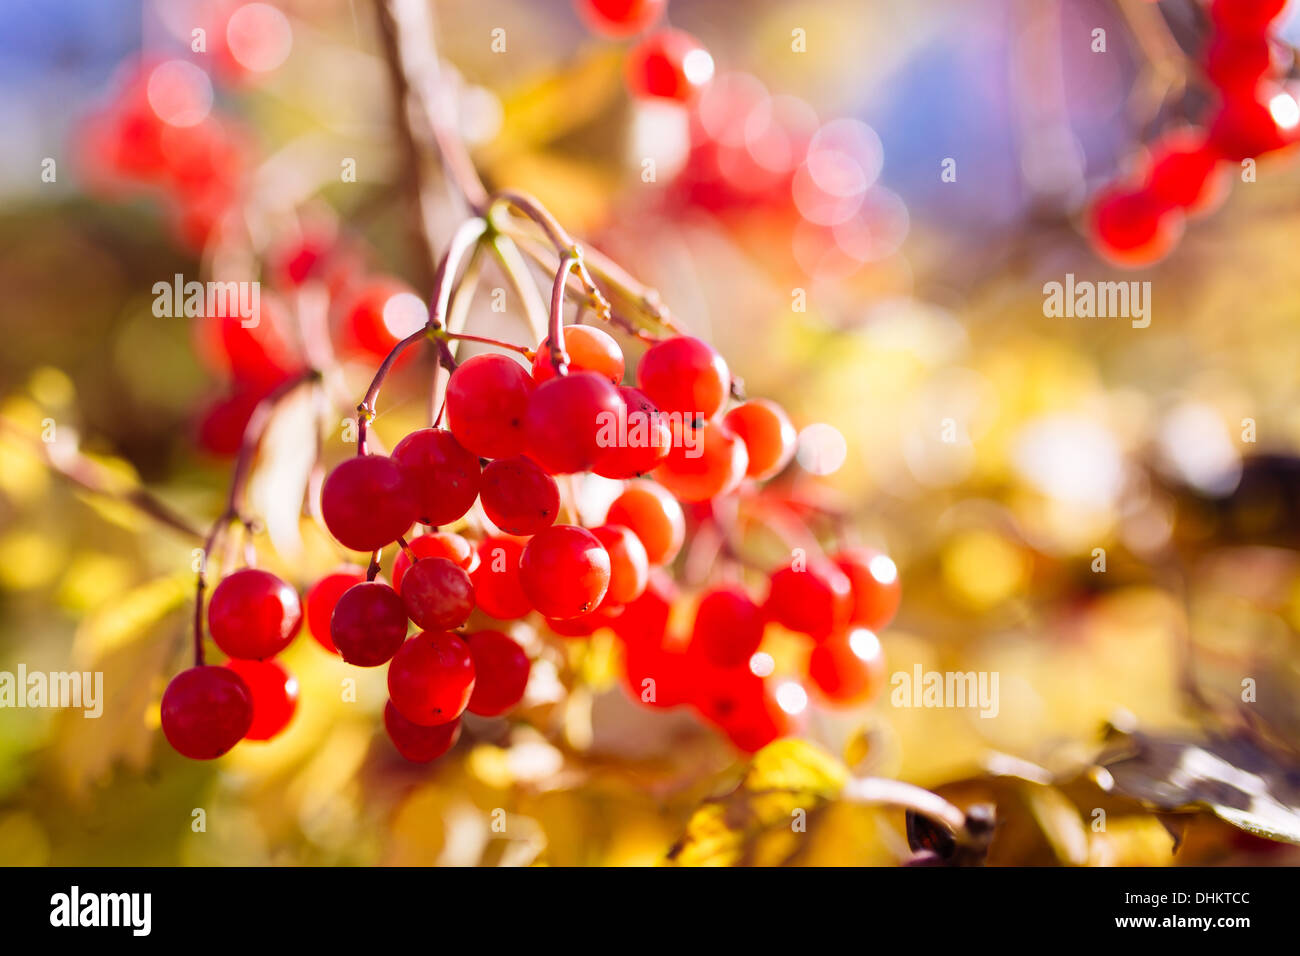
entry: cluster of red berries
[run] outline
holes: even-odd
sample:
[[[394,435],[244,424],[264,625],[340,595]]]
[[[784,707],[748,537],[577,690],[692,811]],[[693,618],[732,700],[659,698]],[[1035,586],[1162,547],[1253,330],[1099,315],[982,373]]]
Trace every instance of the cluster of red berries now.
[[[752,752],[783,736],[797,732],[809,701],[803,680],[774,676],[775,661],[761,650],[769,621],[809,638],[810,650],[802,665],[803,674],[827,705],[859,705],[871,701],[885,684],[885,661],[876,632],[892,620],[900,599],[900,586],[894,561],[876,550],[851,547],[823,558],[793,561],[768,576],[766,595],[758,602],[740,584],[723,584],[704,591],[696,605],[689,633],[673,633],[669,625],[677,592],[667,575],[653,575],[644,594],[608,623],[623,644],[627,687],[633,698],[651,707],[668,708],[686,705],[725,734],[741,750]]]
[[[714,64],[711,55],[693,35],[679,29],[661,28],[646,34],[628,51],[624,66],[625,82],[632,95],[646,99],[660,99],[684,103],[692,101],[713,76]],[[593,32],[610,38],[627,38],[644,33],[661,18],[667,5],[667,0],[576,0],[576,6],[580,16]]]
[[[248,137],[229,120],[211,113],[211,86],[205,73],[185,60],[151,61],[130,69],[108,104],[89,117],[80,131],[81,168],[88,185],[102,194],[115,197],[142,191],[158,196],[169,210],[175,235],[190,248],[200,249],[237,204],[249,166]]]
[[[431,760],[452,746],[462,712],[499,716],[522,700],[532,665],[522,647],[506,633],[507,624],[535,613],[560,637],[585,637],[606,626],[623,641],[628,686],[636,698],[658,708],[690,703],[743,749],[753,750],[795,729],[808,697],[797,683],[771,679],[771,659],[758,652],[769,621],[813,638],[806,675],[829,703],[861,702],[876,692],[884,676],[879,644],[872,633],[893,617],[900,591],[892,561],[876,552],[848,550],[824,559],[798,560],[772,574],[761,604],[735,584],[702,594],[688,640],[668,633],[673,587],[663,570],[682,549],[686,524],[682,503],[705,503],[784,470],[794,453],[795,431],[782,408],[763,398],[733,403],[731,374],[723,357],[704,341],[680,334],[652,344],[636,367],[636,387],[621,385],[626,366],[620,345],[601,329],[577,324],[564,330],[562,354],[540,342],[530,367],[498,352],[476,355],[454,368],[446,392],[447,426],[410,432],[388,455],[360,452],[332,469],[321,488],[321,514],[331,534],[347,549],[374,555],[369,573],[354,565],[318,580],[305,599],[309,630],[325,648],[358,667],[388,666],[387,732],[400,752],[412,760]],[[197,667],[176,677],[163,699],[163,728],[176,750],[195,758],[218,757],[242,738],[265,739],[278,731],[292,714],[293,680],[273,658],[297,635],[303,617],[294,589],[267,572],[243,568],[220,582],[208,606],[209,630],[218,647],[234,660],[226,667]],[[598,527],[558,522],[564,506],[557,477],[581,473],[626,481]],[[482,512],[468,523],[483,530],[477,542],[445,528],[466,519],[477,503]],[[390,584],[378,579],[380,552],[396,541]],[[497,626],[470,625],[475,612]],[[415,524],[429,529],[407,540]]]
[[[1283,11],[1287,0],[1212,0],[1209,10],[1213,33],[1203,58],[1204,75],[1216,92],[1217,110],[1205,128],[1187,128],[1168,133],[1153,147],[1136,180],[1120,182],[1106,188],[1094,198],[1088,211],[1088,233],[1095,247],[1110,261],[1129,266],[1143,266],[1161,259],[1179,242],[1186,219],[1209,211],[1226,193],[1226,164],[1278,151],[1295,143],[1300,132],[1300,108],[1294,95],[1282,87],[1269,35],[1271,25]]]

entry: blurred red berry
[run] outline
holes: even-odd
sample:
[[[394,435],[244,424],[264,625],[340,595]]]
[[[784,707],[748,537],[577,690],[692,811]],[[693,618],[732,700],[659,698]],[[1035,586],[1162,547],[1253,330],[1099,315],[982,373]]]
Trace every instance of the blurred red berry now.
[[[689,34],[679,30],[665,29],[649,35],[629,51],[625,63],[625,77],[628,88],[634,96],[645,98],[659,98],[684,103],[694,99],[702,88],[712,79],[714,71],[713,59],[699,41]]]

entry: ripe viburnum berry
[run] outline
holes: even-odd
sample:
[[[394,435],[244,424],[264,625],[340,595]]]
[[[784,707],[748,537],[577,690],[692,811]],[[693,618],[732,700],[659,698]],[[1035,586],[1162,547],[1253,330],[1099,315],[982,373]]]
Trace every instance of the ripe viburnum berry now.
[[[475,670],[469,649],[464,641],[455,635],[443,632],[420,632],[405,642],[391,661],[388,673],[388,686],[391,701],[401,716],[421,726],[432,726],[448,723],[458,718],[466,708],[475,684]]]
[[[712,57],[696,38],[683,31],[666,28],[648,36],[629,51],[625,63],[625,81],[633,95],[644,98],[659,98],[682,102],[690,102],[713,77],[714,65]]]
[[[826,638],[847,625],[852,609],[851,581],[830,561],[809,561],[806,567],[792,562],[770,575],[765,609],[769,617],[788,629],[806,634],[818,640]]]
[[[471,573],[471,580],[474,587],[476,604],[484,613],[499,620],[512,620],[528,614],[532,609],[532,605],[521,584],[520,563],[524,546],[519,540],[506,537],[486,537],[477,547],[478,565]]]
[[[680,500],[686,502],[701,502],[733,491],[745,477],[748,464],[746,445],[723,423],[707,422],[700,425],[675,424],[673,447],[654,473],[655,479]]]
[[[605,596],[610,582],[611,568],[610,556],[598,538],[586,529],[570,525],[555,525],[534,535],[525,547],[520,562],[520,582],[532,605],[546,617],[561,620],[576,617],[595,608]]]
[[[1135,266],[1148,265],[1164,257],[1174,246],[1182,234],[1183,217],[1180,211],[1146,190],[1127,190],[1112,187],[1095,198],[1089,213],[1089,232],[1098,251],[1108,259],[1120,265]]]
[[[1271,109],[1271,99],[1282,92],[1275,84],[1265,83],[1253,94],[1225,94],[1218,114],[1209,127],[1209,143],[1226,158],[1236,161],[1260,156],[1282,148],[1296,141],[1297,127],[1285,128],[1280,126]]]
[[[635,600],[644,592],[648,581],[649,565],[644,545],[631,529],[621,525],[608,524],[591,529],[592,533],[604,547],[609,556],[611,569],[609,585],[601,606],[624,605]]]
[[[446,558],[434,557],[418,559],[403,577],[401,595],[409,617],[419,627],[426,630],[451,630],[465,623],[475,606],[474,589],[469,575],[465,570]]]
[[[208,625],[213,639],[222,650],[231,657],[258,660],[274,656],[290,644],[301,628],[302,618],[301,605],[296,591],[288,584],[273,574],[259,569],[244,568],[224,578],[213,593],[208,606]]]
[[[1251,95],[1261,81],[1272,69],[1272,54],[1268,38],[1262,34],[1238,34],[1218,32],[1212,37],[1205,56],[1205,74],[1210,81],[1223,92]]]
[[[625,360],[621,349],[612,337],[600,329],[592,326],[576,325],[565,328],[563,337],[565,353],[568,357],[568,372],[586,371],[596,373],[607,379],[616,387],[622,380],[625,369]],[[538,385],[557,377],[550,351],[550,338],[546,337],[538,346],[532,365],[531,375]]]
[[[449,560],[471,573],[478,564],[477,552],[462,535],[449,532],[434,532],[413,538],[408,543],[408,549],[398,549],[392,569],[393,589],[400,593],[402,579],[414,560],[429,557],[441,557]]]
[[[277,660],[256,661],[244,660],[230,660],[225,666],[240,676],[249,690],[252,703],[253,719],[244,739],[262,741],[269,740],[278,735],[290,721],[296,710],[299,690],[297,679]]]
[[[698,649],[713,665],[723,668],[745,666],[762,642],[767,619],[762,609],[737,585],[724,585],[708,591],[702,598],[696,610],[691,646]]]
[[[413,722],[404,717],[390,701],[386,705],[384,715],[385,730],[399,753],[407,760],[418,763],[427,763],[445,754],[455,745],[460,733],[460,723],[458,719],[435,726],[424,726]]]
[[[459,443],[451,432],[442,429],[424,428],[410,433],[393,449],[392,458],[403,470],[411,486],[417,506],[416,517],[421,523],[433,526],[448,524],[464,516],[473,505],[479,493],[481,470],[478,458]]]
[[[808,665],[808,676],[824,697],[838,704],[863,703],[875,697],[885,683],[886,677],[884,657],[880,642],[873,632],[864,628],[856,628],[834,635],[813,648]]]
[[[796,432],[785,411],[773,402],[761,398],[747,401],[728,411],[723,420],[723,425],[744,442],[747,454],[747,476],[761,480],[773,476],[788,464],[795,451]]]
[[[641,540],[651,564],[660,565],[670,562],[679,551],[685,537],[685,519],[680,504],[666,489],[653,481],[631,482],[611,505],[605,520],[606,524],[617,524],[629,527]]]
[[[553,524],[558,514],[560,503],[559,488],[554,478],[529,458],[519,456],[494,460],[483,471],[481,487],[481,502],[489,520],[501,530],[509,534],[531,535]]]
[[[901,584],[896,565],[887,555],[869,548],[849,548],[832,555],[831,559],[849,580],[852,596],[850,622],[873,631],[879,631],[888,625],[897,611],[901,598]]]
[[[662,639],[662,634],[659,640],[628,643],[624,648],[624,673],[625,685],[632,699],[647,706],[663,709],[673,708],[688,702],[692,686],[692,661],[683,649],[668,646]]]
[[[332,653],[338,653],[331,636],[331,618],[339,598],[349,589],[365,580],[365,570],[357,566],[349,565],[322,578],[307,591],[305,602],[307,626],[311,634],[324,648]]]
[[[527,370],[508,356],[493,353],[473,356],[458,366],[449,379],[446,396],[446,411],[450,430],[464,447],[480,457],[493,458],[516,456],[524,451],[524,421],[534,383]]]
[[[1267,30],[1271,22],[1279,16],[1286,6],[1287,0],[1213,0],[1210,7],[1211,22],[1220,30],[1242,33],[1262,33]]]
[[[640,390],[629,387],[621,387],[617,390],[625,403],[617,423],[617,432],[612,442],[604,441],[601,455],[591,470],[600,476],[613,479],[630,479],[648,474],[668,455],[672,444],[672,432],[665,417]]]
[[[581,17],[591,30],[602,35],[615,38],[627,37],[639,33],[660,18],[667,4],[667,0],[576,0],[575,5]]]
[[[720,725],[734,746],[747,753],[754,753],[776,740],[796,732],[807,704],[807,695],[800,685],[791,681],[778,682],[763,681],[759,692],[741,699],[739,707]]]
[[[380,277],[369,281],[358,290],[347,303],[344,310],[345,337],[349,344],[378,358],[384,358],[400,339],[411,333],[415,329],[395,329],[391,326],[395,318],[391,309],[386,317],[385,308],[393,297],[405,293],[414,295],[409,287],[395,279]]]
[[[321,490],[321,512],[327,528],[344,547],[363,552],[379,550],[405,534],[416,519],[418,505],[416,491],[400,466],[388,456],[364,455],[343,460],[327,477]]]
[[[711,663],[700,650],[692,646],[688,650],[690,683],[689,702],[704,719],[720,727],[725,727],[745,708],[753,706],[763,693],[764,680],[750,670],[748,666],[720,667]]]
[[[531,397],[525,418],[525,447],[528,457],[551,474],[575,473],[591,469],[617,438],[617,427],[620,417],[625,417],[626,409],[617,388],[605,378],[595,372],[574,372],[565,376],[554,378],[539,386]]]
[[[658,343],[649,349],[638,364],[636,376],[639,389],[663,412],[711,418],[721,410],[730,392],[731,378],[727,363],[719,353],[702,340],[688,336],[676,336]]]
[[[467,640],[475,670],[475,685],[467,707],[470,712],[482,716],[498,716],[515,706],[523,696],[529,678],[531,663],[521,646],[506,634],[493,630],[483,630],[469,636]]]
[[[609,623],[616,635],[628,645],[659,644],[665,639],[673,601],[677,598],[677,589],[671,577],[660,568],[651,568],[646,587],[641,596],[626,605],[623,611]]]
[[[230,668],[216,666],[197,666],[181,672],[169,682],[161,701],[161,726],[168,741],[177,752],[192,759],[213,759],[227,752],[246,735],[253,722],[253,706],[251,692],[242,678]]]
[[[1223,176],[1216,176],[1222,158],[1206,142],[1204,136],[1189,131],[1165,135],[1153,148],[1148,178],[1148,189],[1157,200],[1187,209],[1191,213],[1203,211],[1222,192]]]
[[[375,667],[389,661],[405,641],[408,628],[407,612],[401,597],[388,585],[375,581],[356,584],[340,597],[335,607],[331,623],[331,638],[344,660],[356,666]]]

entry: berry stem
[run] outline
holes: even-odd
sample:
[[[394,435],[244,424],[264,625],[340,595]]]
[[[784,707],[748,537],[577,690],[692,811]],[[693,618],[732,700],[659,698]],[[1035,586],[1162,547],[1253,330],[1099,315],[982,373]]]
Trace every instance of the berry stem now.
[[[27,444],[33,453],[41,458],[46,466],[72,484],[92,494],[124,502],[160,524],[196,541],[204,540],[204,531],[141,486],[118,488],[122,483],[121,477],[108,471],[100,464],[65,444],[49,445],[31,434],[8,417],[0,416],[0,430]]]
[[[535,354],[534,350],[524,346],[493,338],[460,332],[438,331],[437,337],[443,339],[468,341],[492,346],[502,349],[516,352],[531,360]]]
[[[364,397],[357,407],[357,456],[366,455],[368,423],[375,417],[375,406],[380,388],[387,375],[398,358],[409,346],[427,338],[427,330],[422,328],[397,343],[390,351],[378,368]]]
[[[911,811],[941,825],[951,832],[959,844],[967,846],[977,843],[979,838],[969,829],[967,814],[938,794],[899,780],[876,777],[855,777],[850,779],[841,792],[841,797],[851,803],[892,806]]]
[[[549,357],[556,374],[562,376],[567,374],[568,358],[564,346],[563,317],[564,294],[569,272],[581,267],[580,257],[567,252],[561,255],[560,262],[554,281],[551,300],[548,331]]]
[[[372,553],[367,569],[366,576],[366,582],[372,582],[375,580],[382,569],[379,559],[381,551],[377,550]]]
[[[196,597],[193,624],[194,659],[196,667],[204,664],[203,629],[203,613],[207,568],[212,552],[233,521],[241,522],[251,535],[252,523],[243,513],[242,500],[254,460],[267,425],[275,409],[283,399],[303,385],[320,383],[321,373],[313,367],[281,384],[257,405],[245,428],[223,511],[212,525],[205,537],[196,577]]]

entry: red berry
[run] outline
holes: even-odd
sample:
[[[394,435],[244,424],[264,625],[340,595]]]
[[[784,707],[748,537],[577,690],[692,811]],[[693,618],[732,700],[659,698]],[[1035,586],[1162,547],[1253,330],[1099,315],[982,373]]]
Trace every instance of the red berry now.
[[[886,676],[883,652],[879,641],[873,632],[864,628],[855,628],[835,635],[814,647],[809,659],[808,676],[826,698],[840,704],[864,703],[875,697],[885,683]]]
[[[1204,137],[1188,132],[1166,135],[1154,148],[1148,178],[1148,190],[1158,201],[1193,211],[1200,211],[1212,201],[1221,181],[1214,176],[1220,161],[1219,155],[1205,143]]]
[[[246,683],[233,670],[218,666],[196,666],[180,673],[169,682],[161,701],[161,725],[167,740],[176,751],[192,759],[213,759],[227,752],[246,735],[253,723],[253,705],[251,693]]]
[[[346,567],[323,577],[307,592],[305,601],[307,626],[311,634],[324,648],[332,653],[338,652],[331,638],[331,619],[338,601],[347,590],[365,580],[365,570],[355,566]]]
[[[631,529],[623,525],[607,524],[591,529],[592,533],[604,547],[609,556],[611,570],[609,584],[602,606],[626,605],[641,596],[648,583],[649,565],[644,545]]]
[[[727,364],[720,354],[704,341],[690,336],[675,336],[652,346],[641,359],[636,374],[638,387],[661,411],[681,415],[711,418],[721,410],[730,393],[731,377]]]
[[[601,329],[592,326],[576,325],[564,329],[564,350],[568,357],[568,372],[588,371],[603,376],[616,386],[622,381],[625,369],[624,356],[616,341]],[[531,373],[535,382],[539,385],[557,376],[550,355],[550,340],[547,336],[538,347],[532,365]]]
[[[417,506],[416,517],[423,524],[435,526],[451,523],[464,516],[473,505],[479,493],[481,470],[478,458],[463,447],[449,431],[433,428],[424,428],[410,433],[393,449],[392,458],[402,469],[412,489]]]
[[[666,6],[668,0],[576,0],[575,5],[580,16],[592,31],[605,36],[616,38],[631,36],[640,32],[658,20]]]
[[[680,504],[666,489],[651,481],[632,482],[612,504],[605,519],[607,524],[619,524],[631,528],[645,547],[649,563],[659,565],[670,562],[677,554],[684,540],[685,520]]]
[[[698,649],[691,647],[687,652],[690,668],[690,702],[705,720],[718,726],[725,726],[746,708],[753,707],[763,694],[764,680],[750,670],[747,664],[733,667],[719,667],[709,662]]]
[[[758,693],[750,695],[740,701],[740,706],[720,725],[734,746],[747,753],[754,753],[778,739],[794,733],[807,703],[807,695],[799,685],[790,681],[780,683],[764,681]]]
[[[665,709],[687,703],[692,687],[692,669],[690,660],[684,651],[666,646],[660,639],[655,641],[629,644],[624,647],[624,667],[625,685],[632,699],[650,707]]]
[[[828,562],[810,562],[806,566],[792,562],[771,575],[765,608],[768,616],[790,630],[807,634],[818,640],[826,638],[846,625],[853,607],[850,580],[835,565]]]
[[[754,399],[739,405],[727,412],[723,420],[723,425],[745,444],[748,462],[746,475],[761,480],[773,476],[788,464],[795,451],[796,432],[784,410],[774,403],[764,399]]]
[[[526,369],[511,358],[495,353],[473,356],[460,365],[450,377],[446,397],[446,409],[450,430],[464,447],[480,457],[493,458],[514,456],[522,453],[524,446],[524,421],[534,384]]]
[[[622,612],[609,623],[619,638],[629,645],[651,644],[656,645],[662,643],[666,635],[673,602],[677,596],[676,587],[671,577],[660,568],[651,568],[646,587],[640,597],[625,606]]]
[[[1131,266],[1148,265],[1164,257],[1177,242],[1182,232],[1183,218],[1180,212],[1147,190],[1128,191],[1113,188],[1096,197],[1088,214],[1090,233],[1099,252],[1116,264]]]
[[[529,458],[518,456],[494,460],[483,471],[481,493],[483,509],[493,524],[506,533],[518,535],[531,535],[554,523],[559,510],[560,496],[557,481]]]
[[[503,537],[488,537],[479,543],[477,551],[479,559],[478,566],[471,574],[477,606],[486,614],[499,620],[512,620],[528,614],[533,607],[521,584],[520,562],[525,546],[515,539]]]
[[[389,661],[405,641],[408,628],[407,612],[402,599],[394,589],[383,583],[371,581],[354,585],[338,599],[331,621],[331,637],[343,659],[356,666],[375,667]]]
[[[256,661],[242,660],[230,660],[225,666],[240,676],[249,690],[252,704],[252,723],[244,739],[264,741],[271,739],[279,734],[290,721],[296,710],[299,689],[297,679],[277,660]]]
[[[674,444],[668,455],[655,471],[654,476],[668,491],[685,503],[704,501],[733,491],[745,477],[748,463],[746,444],[722,423],[708,422],[698,426],[686,424],[674,426]]]
[[[1215,26],[1220,29],[1243,33],[1262,33],[1267,30],[1271,22],[1281,14],[1288,0],[1213,0],[1210,9],[1211,18]]]
[[[692,636],[692,647],[697,649],[715,666],[726,668],[745,666],[762,642],[766,621],[763,611],[738,585],[724,585],[706,593],[697,607]]]
[[[833,555],[832,559],[836,565],[849,579],[852,596],[852,607],[849,619],[852,623],[874,631],[879,631],[888,625],[895,615],[901,599],[901,586],[896,565],[886,554],[868,548],[850,548]]]
[[[467,640],[475,671],[475,686],[466,709],[480,716],[498,716],[515,706],[523,696],[529,677],[531,664],[522,647],[508,635],[494,630],[484,630],[469,636]]]
[[[202,409],[197,422],[197,442],[200,447],[214,455],[228,457],[235,455],[240,449],[247,426],[263,395],[260,391],[237,390],[233,394],[221,396],[212,400]]]
[[[385,730],[399,753],[407,760],[418,763],[426,763],[441,757],[453,747],[459,736],[461,724],[458,719],[435,726],[423,726],[406,719],[389,700],[386,705],[384,715]]]
[[[1269,105],[1274,95],[1287,95],[1275,86],[1265,85],[1254,95],[1230,95],[1225,97],[1220,110],[1210,127],[1209,143],[1227,159],[1239,161],[1246,158],[1253,158],[1283,148],[1296,140],[1296,127],[1284,128],[1279,125]]]
[[[553,378],[537,388],[530,401],[525,419],[526,452],[540,467],[553,474],[574,473],[589,470],[604,454],[605,449],[616,444],[618,424],[626,410],[617,388],[606,379],[593,372],[575,372],[562,377]]]
[[[672,29],[665,29],[648,36],[629,51],[625,63],[625,80],[633,95],[644,98],[661,98],[682,102],[691,101],[713,77],[714,63],[706,49],[691,35],[683,31]]]
[[[1205,57],[1205,73],[1212,83],[1222,91],[1252,95],[1262,79],[1269,73],[1272,67],[1272,51],[1267,37],[1261,33],[1245,35],[1228,33],[1217,33],[1211,41]]]
[[[475,684],[474,664],[468,647],[465,642],[455,635],[443,632],[420,632],[405,642],[389,664],[388,684],[391,701],[402,717],[422,726],[433,726],[450,722],[459,717],[466,708]]]
[[[591,468],[594,473],[611,479],[629,479],[648,474],[668,455],[672,442],[672,432],[665,417],[640,390],[622,386],[618,390],[625,407],[621,409],[612,446],[607,440],[599,459]]]
[[[447,532],[434,532],[411,539],[408,543],[408,549],[398,549],[393,566],[393,588],[400,593],[402,579],[412,563],[412,554],[415,560],[428,557],[440,557],[448,559],[467,571],[472,571],[477,565],[477,554],[467,540],[459,534]]]
[[[415,295],[409,287],[393,278],[379,278],[368,282],[355,293],[344,309],[344,323],[346,338],[351,345],[378,358],[384,358],[399,341],[418,329],[397,324],[408,316],[393,314],[403,310],[389,309],[385,315],[385,309],[391,299],[400,294]]]
[[[595,608],[605,596],[610,583],[611,571],[610,556],[596,536],[586,529],[570,525],[555,525],[534,535],[525,547],[520,562],[520,581],[532,605],[546,617],[561,620],[576,617]]]
[[[603,627],[610,627],[623,611],[623,605],[610,603],[607,598],[597,608],[576,617],[561,620],[546,618],[547,627],[556,634],[563,637],[580,638],[590,637]]]
[[[367,552],[381,549],[406,533],[415,520],[418,507],[416,492],[402,468],[388,456],[365,455],[350,458],[339,464],[326,478],[321,491],[321,512],[326,525],[334,537],[345,547],[355,551]]]
[[[462,568],[447,558],[433,557],[418,559],[404,576],[400,593],[408,614],[418,627],[428,631],[451,630],[464,624],[475,607],[474,589],[469,574]]]
[[[273,574],[259,569],[246,568],[235,572],[223,579],[213,593],[208,606],[208,625],[213,639],[226,654],[235,658],[258,660],[274,656],[290,644],[301,628],[302,614],[298,593],[288,584]]]

